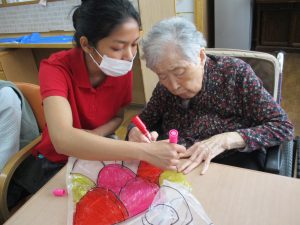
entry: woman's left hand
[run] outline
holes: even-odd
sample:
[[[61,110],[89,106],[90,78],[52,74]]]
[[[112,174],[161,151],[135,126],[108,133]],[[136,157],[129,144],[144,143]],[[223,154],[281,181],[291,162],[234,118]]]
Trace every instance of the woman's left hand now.
[[[189,157],[184,163],[179,166],[178,171],[187,174],[204,161],[204,165],[201,174],[205,174],[208,169],[210,163],[212,159],[218,155],[226,150],[230,150],[231,149],[244,147],[245,143],[242,137],[236,132],[228,132],[212,136],[211,138],[195,143],[188,149],[186,153],[181,155],[181,158]]]

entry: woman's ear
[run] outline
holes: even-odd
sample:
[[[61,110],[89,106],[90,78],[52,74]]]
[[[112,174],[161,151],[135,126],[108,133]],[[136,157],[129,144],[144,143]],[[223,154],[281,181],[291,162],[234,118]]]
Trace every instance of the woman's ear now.
[[[205,48],[201,48],[200,51],[200,62],[203,66],[205,63],[206,59]]]
[[[92,53],[93,51],[93,47],[90,46],[88,40],[85,36],[81,36],[79,40],[80,41],[80,45],[84,52],[88,54]]]

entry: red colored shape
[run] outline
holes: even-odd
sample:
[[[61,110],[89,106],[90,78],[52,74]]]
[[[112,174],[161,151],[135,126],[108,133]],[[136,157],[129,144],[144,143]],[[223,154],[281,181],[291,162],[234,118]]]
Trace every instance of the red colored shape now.
[[[136,176],[134,172],[129,169],[119,164],[109,164],[102,168],[102,169],[99,174],[97,183],[98,187],[101,187],[106,188],[112,191],[116,194],[118,195],[122,187],[124,187],[127,182],[132,179]]]
[[[74,215],[73,222],[74,225],[95,225],[93,224],[109,225],[121,222],[128,218],[128,214],[122,202],[118,199],[114,193],[108,190],[101,188],[96,188],[91,190],[77,203],[76,207],[76,211]]]
[[[155,196],[159,189],[159,187],[157,184],[151,183],[141,178],[137,178],[129,181],[124,188],[123,187],[120,193],[120,200],[122,201],[126,208],[130,217],[134,216],[148,209],[152,202]]]
[[[141,161],[137,172],[137,176],[145,179],[152,183],[159,184],[159,177],[163,170],[148,163],[143,161]]]

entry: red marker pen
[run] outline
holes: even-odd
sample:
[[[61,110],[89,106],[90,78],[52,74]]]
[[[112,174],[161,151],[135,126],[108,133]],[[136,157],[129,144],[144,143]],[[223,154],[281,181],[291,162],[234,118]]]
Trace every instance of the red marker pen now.
[[[178,131],[175,129],[173,129],[169,131],[169,141],[170,143],[174,143],[177,144],[178,140]]]
[[[136,125],[136,126],[143,134],[144,135],[148,138],[151,143],[151,137],[150,133],[147,129],[146,126],[139,117],[137,114],[135,117],[133,117],[131,121]]]

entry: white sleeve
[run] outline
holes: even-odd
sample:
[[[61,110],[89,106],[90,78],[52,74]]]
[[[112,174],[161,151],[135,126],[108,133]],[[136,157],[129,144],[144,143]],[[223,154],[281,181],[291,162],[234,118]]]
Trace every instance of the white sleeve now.
[[[18,96],[12,88],[8,87],[0,88],[0,171],[4,167],[9,158],[13,155],[19,150],[20,140],[21,118],[21,102]]]

